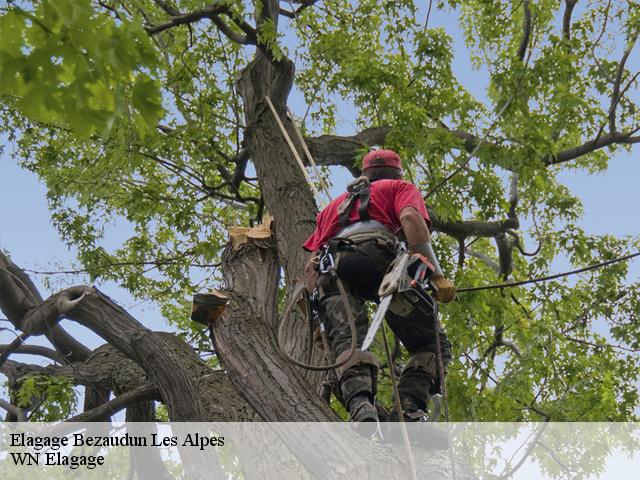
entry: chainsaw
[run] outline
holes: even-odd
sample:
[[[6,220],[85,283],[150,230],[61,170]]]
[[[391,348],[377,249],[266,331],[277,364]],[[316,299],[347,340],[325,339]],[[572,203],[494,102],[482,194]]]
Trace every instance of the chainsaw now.
[[[419,254],[410,254],[403,250],[391,264],[381,283],[378,293],[380,300],[379,305],[360,349],[365,352],[371,345],[378,331],[387,312],[391,311],[400,316],[404,316],[417,308],[425,312],[425,321],[430,321],[434,324],[427,327],[436,331],[435,317],[433,313],[436,307],[435,301],[428,292],[437,290],[428,279],[434,272],[433,266],[426,257]]]

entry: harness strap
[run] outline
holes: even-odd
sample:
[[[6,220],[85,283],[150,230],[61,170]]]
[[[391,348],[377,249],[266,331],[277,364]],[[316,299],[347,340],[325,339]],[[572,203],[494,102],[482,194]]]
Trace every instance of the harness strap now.
[[[338,207],[339,221],[340,226],[343,228],[350,224],[349,217],[355,203],[356,199],[360,199],[360,205],[358,209],[359,220],[361,221],[370,219],[368,208],[370,197],[370,181],[365,177],[359,177],[348,185],[347,189],[348,194]]]
[[[359,194],[360,204],[358,210],[359,220],[362,221],[369,220],[370,216],[368,212],[368,208],[370,197],[370,189],[368,185],[365,189],[361,190]]]

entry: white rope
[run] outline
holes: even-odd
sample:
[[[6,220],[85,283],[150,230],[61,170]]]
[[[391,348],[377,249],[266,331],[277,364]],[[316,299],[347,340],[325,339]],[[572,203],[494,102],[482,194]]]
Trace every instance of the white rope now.
[[[317,189],[309,176],[309,175],[303,162],[294,146],[292,141],[281,120],[269,96],[264,97],[277,123],[280,128],[285,139],[287,143],[299,165],[304,175],[307,182],[308,182],[317,199],[319,197],[319,193]]]
[[[314,170],[314,174],[320,182],[324,192],[329,200],[332,201],[333,199],[329,191],[329,187],[322,176],[312,155],[308,148],[298,124],[295,120],[293,115],[290,109],[288,109],[288,114],[290,119],[294,126],[299,142],[300,142],[305,153]]]

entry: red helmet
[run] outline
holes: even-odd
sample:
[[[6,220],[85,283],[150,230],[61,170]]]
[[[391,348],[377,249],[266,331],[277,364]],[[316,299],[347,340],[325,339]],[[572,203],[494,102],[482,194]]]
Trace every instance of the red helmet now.
[[[363,158],[363,171],[369,168],[382,167],[391,167],[399,169],[402,168],[400,156],[392,150],[375,150],[366,154]]]

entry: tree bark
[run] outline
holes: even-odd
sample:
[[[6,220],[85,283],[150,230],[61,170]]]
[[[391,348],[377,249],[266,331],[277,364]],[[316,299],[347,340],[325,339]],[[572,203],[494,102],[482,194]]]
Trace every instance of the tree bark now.
[[[320,398],[318,394],[305,379],[302,371],[288,362],[282,355],[277,346],[275,325],[278,317],[275,302],[277,296],[263,293],[273,291],[278,282],[278,266],[274,243],[271,239],[263,240],[251,240],[236,249],[228,247],[223,264],[224,278],[230,300],[222,317],[212,324],[218,353],[234,384],[265,421],[335,421],[337,417]]]

